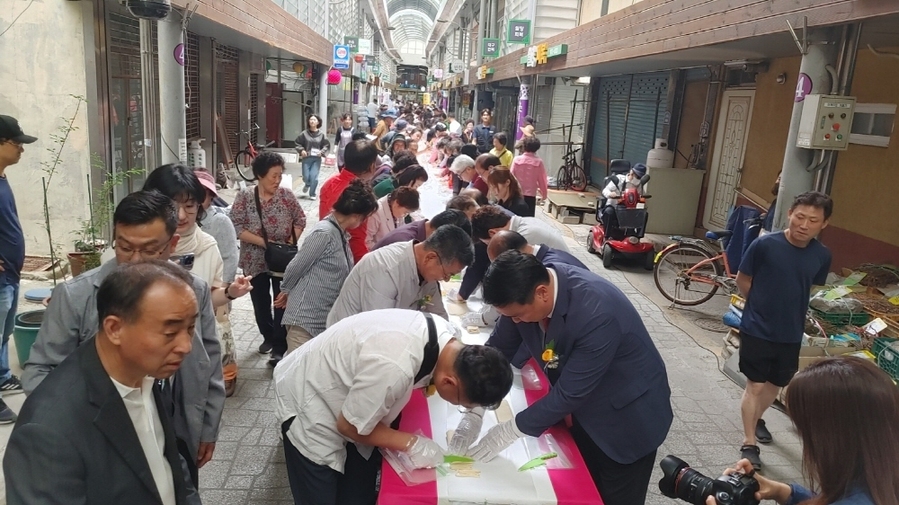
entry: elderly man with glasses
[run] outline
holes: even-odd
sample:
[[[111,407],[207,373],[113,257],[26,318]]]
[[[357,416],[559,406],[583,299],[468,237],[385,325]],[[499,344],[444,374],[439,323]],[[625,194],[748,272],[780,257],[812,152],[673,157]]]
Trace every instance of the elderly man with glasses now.
[[[456,225],[444,225],[437,229],[423,242],[412,241],[392,244],[369,253],[355,266],[346,280],[327,318],[328,327],[349,316],[373,310],[391,308],[419,310],[447,318],[438,282],[442,280],[447,281],[473,262],[474,252],[470,236]]]
[[[57,286],[54,290],[28,361],[24,366],[23,383],[27,395],[35,390],[48,375],[83,343],[98,332],[97,297],[101,283],[120,264],[169,259],[181,237],[177,234],[178,212],[174,201],[157,191],[140,191],[127,196],[116,207],[113,218],[115,259]],[[195,275],[191,275],[199,310],[192,348],[174,378],[167,382],[165,401],[174,419],[174,428],[180,454],[184,460],[186,483],[190,491],[197,489],[198,469],[211,459],[217,438],[225,398],[220,345],[216,332],[210,285]],[[189,496],[190,503],[199,503],[199,497],[194,493]]]

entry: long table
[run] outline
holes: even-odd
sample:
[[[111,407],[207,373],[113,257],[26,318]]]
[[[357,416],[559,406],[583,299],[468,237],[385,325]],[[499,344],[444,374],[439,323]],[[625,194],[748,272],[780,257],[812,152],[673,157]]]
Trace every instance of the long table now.
[[[562,424],[552,427],[539,438],[526,437],[517,441],[491,462],[475,462],[474,467],[480,471],[480,477],[459,477],[451,472],[445,475],[435,470],[419,470],[416,475],[426,472],[427,482],[415,485],[407,485],[385,458],[383,468],[378,505],[442,505],[477,504],[506,505],[603,505],[583,460],[567,428]],[[432,439],[445,448],[447,444],[447,431],[455,429],[462,416],[458,408],[444,401],[437,395],[427,398],[416,390],[402,413],[400,429],[410,433],[418,433]],[[546,395],[550,384],[535,361],[531,360],[523,369],[527,379],[522,381],[522,371],[515,370],[513,386],[506,399],[514,415]],[[528,461],[547,452],[559,452],[561,457],[549,460],[547,466],[519,472],[518,468]],[[478,334],[463,333],[463,341],[468,344],[483,344],[489,336],[489,329],[484,329]],[[498,422],[494,412],[485,413],[481,436]],[[468,310],[477,310],[481,306],[476,298],[467,303]],[[458,315],[451,315],[450,319],[459,324]]]

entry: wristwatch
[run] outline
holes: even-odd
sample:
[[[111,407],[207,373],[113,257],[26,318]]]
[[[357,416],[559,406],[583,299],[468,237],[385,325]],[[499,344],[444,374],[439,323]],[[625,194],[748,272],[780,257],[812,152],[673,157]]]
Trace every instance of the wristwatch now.
[[[230,294],[229,290],[232,284],[233,283],[228,283],[225,288],[225,294],[227,299],[230,300],[236,300],[237,298],[230,295]]]

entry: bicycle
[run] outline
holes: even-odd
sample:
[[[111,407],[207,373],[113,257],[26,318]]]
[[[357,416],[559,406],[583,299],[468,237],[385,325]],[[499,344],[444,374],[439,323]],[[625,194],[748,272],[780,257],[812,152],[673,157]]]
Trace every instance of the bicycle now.
[[[246,181],[250,182],[255,180],[255,176],[252,172],[251,166],[253,161],[259,154],[261,150],[274,145],[275,141],[272,141],[265,145],[255,144],[251,141],[250,133],[261,128],[255,123],[248,131],[241,131],[234,134],[238,136],[245,135],[247,140],[246,147],[238,152],[234,158],[238,174]]]
[[[559,169],[556,180],[558,189],[564,190],[585,191],[587,184],[587,178],[583,169],[576,161],[576,153],[580,151],[580,148],[572,150],[570,148],[563,157],[563,164]]]
[[[726,254],[724,241],[734,233],[729,231],[710,231],[706,233],[706,240],[689,237],[672,237],[676,243],[667,247],[657,254],[653,271],[654,281],[661,294],[675,305],[694,306],[707,302],[716,294],[719,288],[724,289],[727,295],[738,294],[739,290],[736,284],[736,272],[732,271]],[[761,227],[764,220],[764,214],[758,217],[743,222],[751,228]],[[713,248],[711,240],[717,243],[719,250]],[[673,287],[673,291],[669,291],[668,287]]]

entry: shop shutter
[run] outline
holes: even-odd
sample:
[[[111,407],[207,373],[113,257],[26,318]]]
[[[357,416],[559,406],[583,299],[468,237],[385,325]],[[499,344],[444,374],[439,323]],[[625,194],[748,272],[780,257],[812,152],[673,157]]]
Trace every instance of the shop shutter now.
[[[189,32],[187,34],[185,48],[185,97],[187,106],[186,113],[186,135],[188,140],[197,139],[201,136],[200,111],[199,56],[199,36]]]
[[[606,177],[608,160],[622,157],[625,116],[631,81],[631,76],[618,76],[614,77],[602,78],[599,83],[599,93],[594,106],[595,113],[591,155],[589,166],[590,178],[595,184],[599,184]]]
[[[662,127],[666,105],[668,77],[668,72],[634,75],[632,83],[626,118],[626,129],[622,151],[622,158],[628,160],[632,163],[645,163],[647,154],[654,146],[655,139],[661,135]]]
[[[654,141],[661,133],[666,104],[668,72],[653,73],[603,78],[600,82],[598,101],[593,105],[596,112],[589,169],[592,181],[601,181],[606,175],[606,167],[609,160],[618,159],[626,159],[632,163],[644,163],[649,150],[654,147]]]
[[[232,47],[216,44],[215,48],[218,67],[218,75],[219,81],[216,86],[218,93],[218,112],[223,122],[225,130],[228,135],[228,142],[234,156],[243,146],[246,139],[241,136],[233,134],[240,131],[240,120],[239,113],[240,109],[239,90],[239,50]]]
[[[583,86],[564,85],[559,78],[553,88],[552,115],[551,121],[553,128],[560,128],[554,131],[559,137],[559,141],[568,142],[568,126],[573,126],[571,141],[576,144],[583,142],[585,126],[585,103],[587,99],[588,88]],[[574,107],[574,120],[572,124],[572,107]],[[560,127],[563,125],[567,126],[564,131]],[[576,98],[577,103],[573,103]]]
[[[249,78],[250,122],[250,126],[258,124],[259,112],[259,102],[258,95],[260,79],[260,74],[252,73]],[[251,139],[254,144],[258,142],[258,130],[252,130],[251,135]]]

